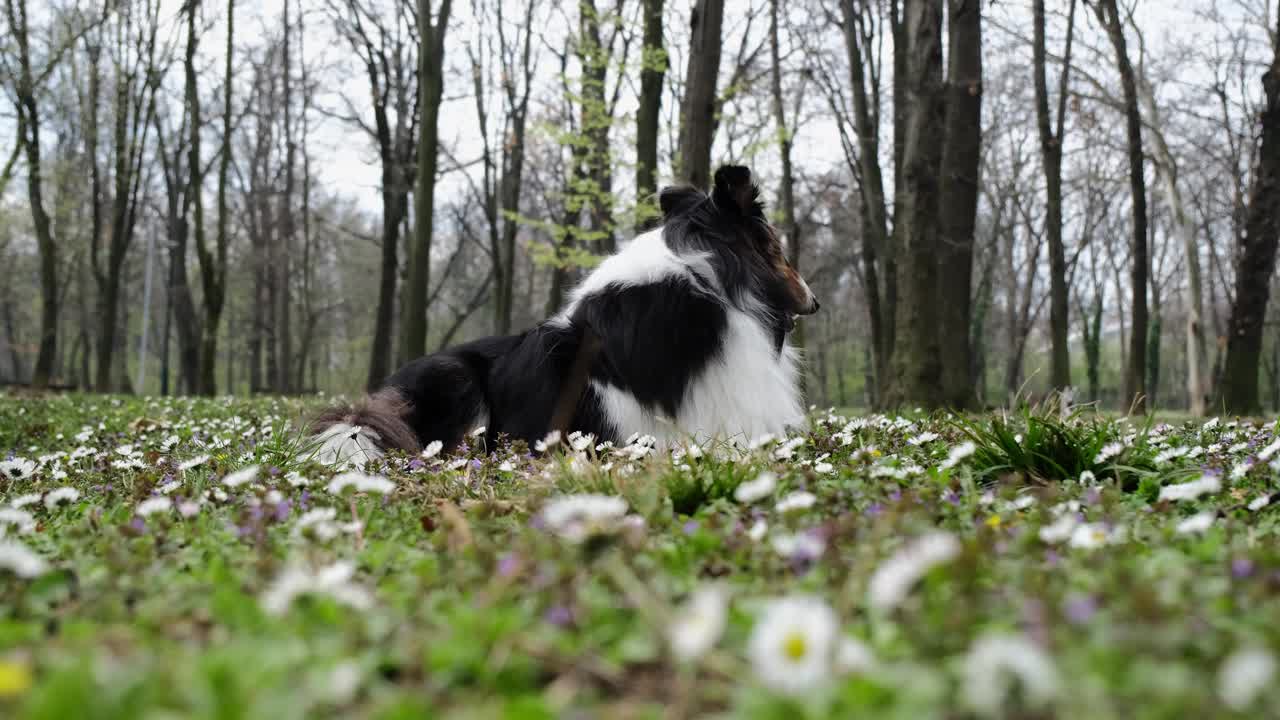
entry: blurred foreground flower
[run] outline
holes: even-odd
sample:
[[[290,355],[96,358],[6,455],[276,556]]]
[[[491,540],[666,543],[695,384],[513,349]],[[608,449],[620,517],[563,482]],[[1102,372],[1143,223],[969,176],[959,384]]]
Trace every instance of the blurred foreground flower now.
[[[728,609],[728,592],[722,585],[711,585],[696,590],[678,613],[668,629],[668,639],[672,652],[679,661],[686,662],[696,660],[713,647],[722,635],[726,624]]]
[[[768,496],[775,490],[777,483],[777,475],[771,472],[763,471],[755,479],[741,483],[734,491],[734,498],[739,502],[745,504],[753,503]]]
[[[574,543],[580,543],[594,536],[615,534],[623,528],[628,506],[622,498],[598,494],[579,494],[555,497],[545,505],[539,515],[540,520],[548,530],[560,537]]]
[[[1020,635],[990,634],[976,640],[971,648],[965,661],[963,693],[968,706],[980,714],[1000,717],[1002,708],[1015,685],[1021,690],[1021,697],[1030,707],[1042,707],[1054,699],[1059,689],[1058,675],[1052,659],[1026,637]]]
[[[1269,651],[1259,648],[1238,650],[1224,660],[1219,669],[1217,681],[1217,691],[1224,703],[1234,710],[1240,712],[1247,710],[1272,683],[1276,672],[1277,664],[1275,658]]]
[[[271,614],[282,614],[288,610],[296,598],[306,594],[327,596],[342,604],[358,610],[368,609],[373,603],[372,595],[364,588],[351,582],[355,569],[354,563],[340,561],[331,565],[315,570],[296,565],[286,568],[263,594],[260,601],[265,611]]]
[[[878,567],[870,580],[868,592],[868,603],[870,607],[888,611],[896,608],[906,597],[909,592],[931,569],[954,558],[961,550],[960,542],[951,534],[939,531],[927,534],[911,541]]]
[[[33,678],[30,669],[26,664],[16,660],[0,660],[0,700],[17,697],[26,692],[33,685]]]
[[[357,471],[351,471],[335,476],[325,488],[330,494],[341,495],[348,491],[387,494],[394,490],[396,484],[384,477],[367,475]]]
[[[47,572],[48,566],[45,560],[21,542],[0,538],[0,568],[8,571],[21,578],[34,578]]]
[[[0,461],[0,474],[12,480],[23,480],[30,477],[36,469],[36,465],[33,461],[18,457],[11,459]]]
[[[774,600],[765,607],[757,621],[749,641],[748,652],[757,677],[763,685],[774,691],[790,695],[797,695],[824,684],[830,679],[837,641],[838,621],[835,613],[825,601],[811,596],[793,596]]]
[[[1171,500],[1169,501],[1191,500],[1206,494],[1217,493],[1221,488],[1221,479],[1217,474],[1205,473],[1199,479],[1185,483],[1170,485],[1162,487],[1158,497],[1158,501]]]

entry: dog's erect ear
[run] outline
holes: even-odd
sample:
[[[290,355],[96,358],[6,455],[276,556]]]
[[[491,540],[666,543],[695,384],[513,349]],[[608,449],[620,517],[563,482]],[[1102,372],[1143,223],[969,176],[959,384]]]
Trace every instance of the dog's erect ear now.
[[[751,171],[745,166],[727,165],[717,170],[714,177],[714,187],[711,195],[716,206],[727,211],[736,211],[744,215],[753,214],[756,208],[757,189],[753,186]]]
[[[670,186],[662,189],[658,195],[658,202],[664,218],[668,219],[680,214],[707,196],[703,193],[689,186]]]

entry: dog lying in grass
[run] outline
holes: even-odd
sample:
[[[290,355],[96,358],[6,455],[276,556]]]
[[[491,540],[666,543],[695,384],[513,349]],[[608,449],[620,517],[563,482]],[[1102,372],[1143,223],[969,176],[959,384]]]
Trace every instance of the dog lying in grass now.
[[[522,333],[472,341],[412,361],[388,377],[377,390],[353,405],[328,408],[311,425],[324,462],[361,464],[391,449],[414,453],[436,441],[449,450],[481,428],[490,449],[501,436],[533,443],[554,430],[578,430],[617,443],[637,432],[667,443],[678,438],[752,437],[779,432],[803,419],[796,353],[785,340],[799,316],[817,312],[820,303],[786,258],[777,230],[768,221],[748,168],[727,165],[716,172],[712,191],[672,186],[659,192],[662,226],[638,236],[586,276],[559,314]]]

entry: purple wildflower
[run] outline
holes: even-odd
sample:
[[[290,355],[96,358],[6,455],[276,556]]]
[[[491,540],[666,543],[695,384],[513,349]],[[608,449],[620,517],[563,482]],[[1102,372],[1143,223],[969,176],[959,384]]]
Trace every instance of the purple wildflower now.
[[[1088,622],[1096,612],[1098,608],[1097,602],[1092,596],[1086,595],[1073,594],[1067,597],[1063,607],[1064,614],[1071,623],[1078,625],[1082,625]]]
[[[564,627],[569,625],[573,620],[573,616],[572,612],[567,606],[557,605],[549,608],[544,617],[547,622],[558,627]]]
[[[509,578],[516,574],[520,568],[521,562],[519,556],[514,553],[505,553],[498,561],[496,569],[497,575],[501,578]]]
[[[1252,575],[1255,569],[1255,565],[1253,561],[1248,558],[1240,557],[1233,560],[1231,566],[1231,571],[1232,577],[1238,580],[1246,578]]]

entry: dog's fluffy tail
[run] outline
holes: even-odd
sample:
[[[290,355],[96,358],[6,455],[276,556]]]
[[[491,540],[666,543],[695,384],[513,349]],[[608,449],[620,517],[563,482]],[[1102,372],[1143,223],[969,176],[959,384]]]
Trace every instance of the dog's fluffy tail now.
[[[400,450],[413,455],[421,450],[419,439],[406,420],[411,408],[409,403],[398,391],[383,389],[351,405],[334,406],[322,411],[309,422],[308,432],[317,442],[314,458],[323,463],[340,467],[354,467],[361,470],[371,460],[382,457],[388,450]]]

